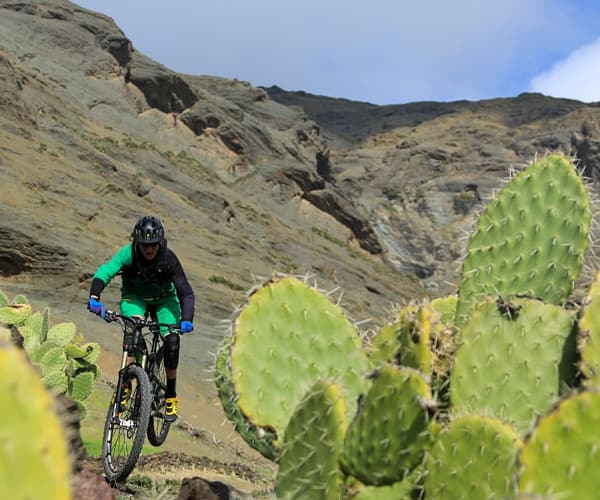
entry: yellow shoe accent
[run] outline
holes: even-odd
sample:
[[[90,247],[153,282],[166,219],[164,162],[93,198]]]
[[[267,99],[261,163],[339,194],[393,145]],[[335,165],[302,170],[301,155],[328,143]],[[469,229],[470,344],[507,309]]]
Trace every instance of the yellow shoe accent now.
[[[178,401],[177,397],[165,398],[165,420],[168,422],[173,422],[177,419],[178,415]]]
[[[129,401],[129,399],[131,395],[131,389],[128,387],[124,387],[122,390],[122,395],[120,403],[123,407],[126,407]]]

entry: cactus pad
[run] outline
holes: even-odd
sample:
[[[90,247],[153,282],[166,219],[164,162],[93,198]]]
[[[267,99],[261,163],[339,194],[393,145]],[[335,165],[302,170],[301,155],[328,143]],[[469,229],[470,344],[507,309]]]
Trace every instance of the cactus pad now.
[[[73,400],[78,401],[82,401],[88,398],[91,393],[93,388],[94,378],[94,374],[90,372],[84,372],[78,374],[70,380],[69,394]]]
[[[511,427],[492,418],[475,415],[453,418],[446,428],[439,433],[435,443],[426,457],[425,464],[428,471],[424,486],[426,498],[433,498],[441,500],[511,498],[515,490],[516,458],[521,442],[516,433]]]
[[[10,325],[19,325],[25,322],[28,317],[32,314],[32,307],[28,304],[18,304],[14,303],[0,308],[0,323],[4,323]]]
[[[64,346],[74,338],[76,333],[76,325],[73,323],[60,323],[50,328],[47,334],[47,340],[58,344]]]
[[[0,392],[3,405],[0,429],[0,481],[3,498],[54,498],[67,499],[71,497],[70,486],[70,462],[64,433],[60,422],[53,410],[53,400],[43,385],[38,375],[32,368],[22,351],[12,347],[0,347]]]
[[[425,378],[416,369],[386,365],[375,374],[371,387],[359,406],[356,417],[351,423],[346,435],[341,463],[344,471],[368,485],[386,485],[402,480],[421,462],[424,452],[431,440],[428,405],[431,401],[430,389]]]
[[[348,400],[353,402],[366,385],[363,374],[366,370],[367,358],[362,349],[362,342],[353,324],[348,320],[339,307],[331,302],[329,297],[293,276],[270,280],[249,296],[248,302],[241,310],[233,322],[230,367],[237,405],[254,425],[272,429],[281,436],[292,413],[309,388],[322,379],[338,379]]]
[[[507,299],[519,294],[539,298],[553,304],[559,304],[567,299],[582,268],[585,253],[587,249],[591,218],[589,197],[584,184],[569,159],[559,154],[552,154],[538,161],[516,175],[482,213],[477,226],[468,243],[467,254],[464,260],[457,307],[457,324],[462,325],[466,320],[472,308],[484,295],[501,296]]]
[[[430,347],[431,311],[427,305],[412,304],[398,310],[395,314],[396,318],[394,322],[384,326],[372,340],[370,347],[370,357],[372,365],[376,368],[387,362],[414,368],[429,376],[432,369],[432,355]]]
[[[518,483],[520,492],[544,495],[544,498],[571,498],[575,499],[596,498],[600,488],[600,476],[597,472],[600,468],[600,392],[594,391],[582,392],[562,400],[552,411],[540,418],[534,430],[525,442],[519,458],[520,466]]]
[[[558,397],[565,384],[573,381],[575,370],[574,312],[533,299],[518,298],[509,304],[491,300],[485,301],[473,311],[470,319],[461,332],[462,343],[457,350],[450,378],[450,396],[453,414],[476,413],[492,416],[512,424],[521,432],[529,430],[537,417],[547,411]]]
[[[423,498],[419,494],[422,487],[421,482],[426,473],[420,465],[412,471],[407,477],[402,480],[386,486],[368,486],[360,484],[356,495],[351,496],[352,500],[412,500],[418,498]]]
[[[294,499],[327,499],[336,500],[340,498],[343,485],[343,475],[337,462],[343,446],[344,436],[347,426],[345,402],[339,385],[322,382],[317,382],[300,403],[291,417],[285,431],[279,465],[275,490],[279,498]]]
[[[270,431],[254,426],[246,417],[242,412],[237,405],[237,399],[231,377],[229,364],[230,356],[231,338],[227,337],[217,353],[215,363],[215,381],[218,395],[224,410],[227,417],[234,425],[236,430],[240,435],[250,446],[258,451],[265,457],[274,461],[278,460],[279,448],[279,444],[277,441],[277,435]]]
[[[585,386],[600,386],[600,274],[599,272],[591,286],[583,305],[579,321],[578,348],[581,357],[580,366],[582,372],[585,378]]]

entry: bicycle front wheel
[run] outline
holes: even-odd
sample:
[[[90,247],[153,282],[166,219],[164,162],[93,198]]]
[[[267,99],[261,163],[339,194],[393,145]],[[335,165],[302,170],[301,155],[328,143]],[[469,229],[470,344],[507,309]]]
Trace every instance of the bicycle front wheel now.
[[[154,446],[159,446],[163,444],[169,432],[170,423],[165,420],[165,404],[166,382],[166,374],[163,365],[163,349],[161,345],[150,365],[149,374],[152,393],[152,400],[150,418],[147,433],[149,442]]]
[[[106,478],[112,483],[120,482],[126,479],[135,466],[141,453],[148,425],[152,395],[148,376],[142,368],[136,365],[130,365],[126,370],[123,379],[124,385],[130,389],[129,394],[120,401],[116,401],[116,391],[113,397],[106,418],[103,441],[103,466]]]

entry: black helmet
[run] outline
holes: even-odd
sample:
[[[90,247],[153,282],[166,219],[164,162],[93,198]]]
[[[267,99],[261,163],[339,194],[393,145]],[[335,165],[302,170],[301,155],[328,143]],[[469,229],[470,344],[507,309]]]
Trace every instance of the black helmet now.
[[[144,216],[137,221],[132,232],[132,236],[136,243],[141,244],[153,244],[162,242],[164,238],[164,229],[159,219],[152,216]]]

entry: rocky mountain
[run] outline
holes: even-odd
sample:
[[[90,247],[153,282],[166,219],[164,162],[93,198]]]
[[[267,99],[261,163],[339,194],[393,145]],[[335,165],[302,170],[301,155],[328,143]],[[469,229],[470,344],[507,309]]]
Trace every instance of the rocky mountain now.
[[[313,274],[321,288],[334,290],[353,319],[380,324],[393,304],[424,296],[445,294],[455,289],[466,234],[476,213],[513,167],[518,169],[549,150],[561,149],[576,155],[585,174],[595,180],[600,176],[600,105],[533,94],[474,102],[424,102],[385,106],[270,88],[256,88],[246,82],[212,76],[179,74],[139,52],[112,19],[64,0],[0,0],[0,237],[0,287],[9,292],[23,291],[32,300],[53,306],[57,314],[78,322],[95,341],[107,334],[84,310],[90,279],[97,266],[124,244],[137,217],[150,212],[163,218],[170,243],[182,261],[198,297],[197,333],[190,341],[185,363],[196,371],[192,382],[203,384],[212,359],[205,353],[215,351],[222,334],[220,327],[258,277],[268,277],[275,272]],[[118,285],[105,293],[106,302],[116,306]]]

